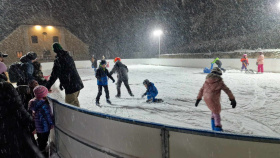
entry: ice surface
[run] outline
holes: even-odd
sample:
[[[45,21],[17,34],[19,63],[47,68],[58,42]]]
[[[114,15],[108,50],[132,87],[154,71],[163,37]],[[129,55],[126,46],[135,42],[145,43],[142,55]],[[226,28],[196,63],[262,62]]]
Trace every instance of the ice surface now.
[[[116,85],[109,79],[109,88],[112,105],[107,104],[105,100],[105,94],[103,90],[100,102],[103,108],[95,106],[95,100],[97,93],[97,84],[93,69],[78,69],[79,73],[83,81],[85,88],[81,91],[79,99],[82,107],[90,110],[107,114],[146,121],[197,129],[204,129],[211,130],[210,120],[211,112],[202,100],[198,107],[194,106],[198,92],[205,80],[206,74],[201,73],[204,69],[145,65],[133,65],[129,67],[129,83],[133,92],[136,97],[130,97],[123,84],[121,99],[115,98],[116,92]],[[280,74],[276,73],[252,74],[246,74],[236,70],[228,70],[223,76],[225,84],[231,89],[236,98],[237,104],[236,108],[232,109],[227,96],[223,91],[221,97],[222,110],[221,114],[223,129],[230,132],[246,134],[280,137],[280,86],[279,84]],[[159,91],[158,98],[162,98],[165,102],[156,104],[155,103],[149,104],[145,102],[145,98],[142,99],[141,96],[146,90],[142,83],[144,79],[148,79],[153,82]],[[58,87],[59,83],[58,80],[53,87],[53,92],[50,96],[64,102],[64,91],[60,91]],[[112,76],[117,79],[115,74]],[[49,71],[44,74],[48,75]]]

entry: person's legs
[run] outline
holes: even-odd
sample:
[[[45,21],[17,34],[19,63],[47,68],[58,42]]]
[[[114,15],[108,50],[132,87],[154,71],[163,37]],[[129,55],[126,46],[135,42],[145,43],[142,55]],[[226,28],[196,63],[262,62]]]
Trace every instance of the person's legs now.
[[[77,92],[70,94],[66,94],[65,98],[65,102],[72,105],[79,107],[80,107],[79,101],[78,98],[80,91],[77,91]]]
[[[123,80],[125,87],[126,87],[128,92],[130,95],[130,96],[134,96],[132,93],[132,92],[128,83],[128,80],[124,81]]]
[[[38,144],[38,146],[41,152],[43,152],[45,149],[47,145],[48,139],[50,132],[47,132],[43,133],[37,133],[38,139],[37,138]]]
[[[258,64],[258,72],[261,72],[261,64]]]
[[[116,97],[120,97],[121,95],[121,89],[120,91],[121,87],[122,81],[121,79],[118,79],[117,84],[117,93]]]
[[[263,73],[264,72],[263,65],[262,63],[261,65],[261,72]]]
[[[215,123],[216,128],[218,125],[218,127],[222,127],[221,123],[221,119],[220,114],[217,114],[213,113],[212,116],[213,116]]]
[[[100,85],[98,85],[98,93],[96,98],[96,102],[99,102],[100,98],[100,97],[102,94],[102,86]]]
[[[105,85],[104,88],[106,96],[107,101],[109,99],[110,99],[108,87],[108,85]]]

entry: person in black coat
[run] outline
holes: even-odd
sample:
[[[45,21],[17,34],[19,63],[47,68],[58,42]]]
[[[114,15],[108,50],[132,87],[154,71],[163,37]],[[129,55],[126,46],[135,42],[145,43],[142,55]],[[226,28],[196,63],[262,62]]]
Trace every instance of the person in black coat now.
[[[65,89],[65,94],[66,94],[65,98],[65,102],[74,105],[78,107],[80,106],[78,98],[80,91],[84,86],[76,68],[75,63],[73,59],[69,54],[67,51],[63,50],[63,49],[59,43],[54,43],[53,46],[53,51],[58,54],[57,55],[55,61],[54,59],[54,64],[50,78],[46,85],[46,87],[50,90],[51,86],[56,82],[57,78],[59,78],[61,86],[60,87],[61,90]]]
[[[0,141],[0,157],[11,158],[33,158],[38,157],[42,158],[43,156],[37,147],[34,143],[34,138],[32,138],[32,133],[35,129],[33,122],[32,116],[24,109],[19,95],[13,86],[13,85],[7,82],[0,82]]]
[[[35,80],[37,81],[39,85],[41,85],[45,86],[47,82],[48,81],[44,78],[43,73],[41,69],[42,69],[41,65],[38,61],[34,61],[36,62],[33,62],[34,69],[33,76],[34,80]]]
[[[22,61],[21,69],[22,69],[24,74],[23,78],[18,81],[17,83],[18,87],[20,85],[28,85],[30,81],[34,80],[33,79],[33,77],[34,69],[33,62],[35,62],[37,58],[37,54],[33,52],[28,52],[28,53],[20,58],[21,63]]]
[[[123,82],[130,96],[134,96],[132,92],[128,83],[128,70],[127,66],[122,63],[120,58],[118,57],[117,56],[114,60],[115,64],[113,68],[110,72],[110,75],[114,74],[112,73],[117,73],[117,76],[118,80],[116,86],[117,84],[117,93],[116,97],[121,97],[121,86],[122,82]]]

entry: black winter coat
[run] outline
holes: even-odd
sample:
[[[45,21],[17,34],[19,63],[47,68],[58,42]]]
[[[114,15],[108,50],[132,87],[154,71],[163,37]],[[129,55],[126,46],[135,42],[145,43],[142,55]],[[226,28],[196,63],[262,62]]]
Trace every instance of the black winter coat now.
[[[124,81],[128,80],[128,70],[127,66],[122,63],[123,62],[117,61],[114,66],[112,70],[110,71],[110,75],[111,75],[116,72],[117,74],[117,78],[120,80]]]
[[[16,85],[28,85],[28,83],[32,80],[33,80],[34,67],[31,60],[25,55],[26,56],[21,57],[20,61],[22,62],[21,68],[24,73],[23,79],[20,79],[20,81],[16,83],[18,84]]]
[[[71,57],[67,51],[59,51],[61,52],[57,53],[56,59],[54,60],[54,64],[50,78],[46,85],[47,88],[50,89],[57,79],[58,78],[59,78],[61,85],[64,87],[66,95],[67,94],[71,94],[81,90],[84,86],[76,68],[73,58]]]
[[[37,149],[32,142],[31,133],[35,128],[32,120],[32,116],[23,108],[22,103],[18,94],[13,85],[7,82],[0,82],[0,140],[0,157],[12,158],[30,158],[34,157],[35,153],[33,149]]]

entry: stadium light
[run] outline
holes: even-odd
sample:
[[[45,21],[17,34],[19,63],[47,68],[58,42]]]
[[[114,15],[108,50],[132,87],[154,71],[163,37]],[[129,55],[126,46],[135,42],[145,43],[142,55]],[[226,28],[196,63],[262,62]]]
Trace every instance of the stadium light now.
[[[153,32],[154,36],[158,36],[159,38],[159,59],[160,57],[160,38],[163,33],[163,31],[161,30],[156,30]]]

